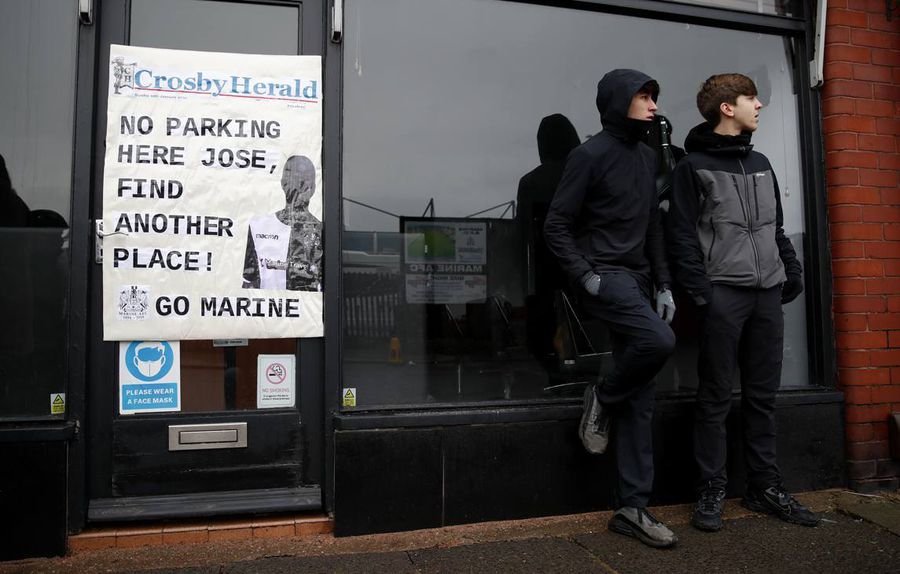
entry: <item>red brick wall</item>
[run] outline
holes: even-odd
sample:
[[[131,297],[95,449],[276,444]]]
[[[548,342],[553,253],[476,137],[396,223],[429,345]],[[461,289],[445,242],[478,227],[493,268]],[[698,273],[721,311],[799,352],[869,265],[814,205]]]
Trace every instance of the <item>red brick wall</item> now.
[[[856,489],[897,488],[900,464],[891,460],[887,420],[890,412],[900,412],[900,8],[895,9],[891,22],[886,19],[885,0],[829,0],[822,99],[826,160],[826,174],[834,284],[833,302],[839,384],[846,398],[846,454],[850,485]]]

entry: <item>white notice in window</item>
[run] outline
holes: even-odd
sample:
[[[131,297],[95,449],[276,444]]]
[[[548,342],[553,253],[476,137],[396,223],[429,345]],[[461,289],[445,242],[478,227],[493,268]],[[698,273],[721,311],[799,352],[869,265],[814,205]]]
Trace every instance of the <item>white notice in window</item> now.
[[[258,355],[257,374],[258,381],[257,388],[257,409],[271,408],[295,407],[295,355]]]

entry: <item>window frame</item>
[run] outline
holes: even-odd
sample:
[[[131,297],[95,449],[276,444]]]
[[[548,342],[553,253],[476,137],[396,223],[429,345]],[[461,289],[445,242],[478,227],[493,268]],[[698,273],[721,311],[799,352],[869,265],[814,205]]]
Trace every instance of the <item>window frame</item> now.
[[[810,394],[824,394],[823,400],[834,400],[835,382],[835,360],[833,326],[830,313],[832,291],[830,259],[828,249],[823,145],[819,96],[810,86],[809,67],[814,31],[809,11],[803,6],[804,17],[785,17],[655,0],[582,0],[573,2],[532,0],[495,0],[518,4],[531,4],[701,25],[732,30],[774,34],[791,39],[794,50],[800,145],[801,175],[804,187],[803,220],[804,283],[807,306],[808,386],[779,390],[779,402],[807,401]],[[343,194],[340,177],[343,145],[343,44],[331,42],[326,51],[328,87],[334,92],[330,102],[340,102],[340,120],[331,125],[327,116],[325,134],[339,133],[339,137],[326,138],[325,148],[330,167],[332,196],[330,205],[326,197],[325,214],[331,224],[326,226],[326,279],[325,313],[326,317],[326,396],[332,398],[335,414],[340,417],[337,428],[346,430],[382,426],[388,419],[396,422],[390,426],[418,426],[423,421],[447,420],[447,424],[466,424],[491,419],[490,409],[507,408],[515,420],[528,410],[538,407],[545,417],[581,401],[577,399],[538,398],[515,401],[503,400],[456,403],[436,403],[374,406],[344,410],[340,407],[341,388],[352,381],[344,381],[341,349],[344,320],[341,300],[343,293],[341,282],[342,269],[341,230]],[[689,400],[693,392],[684,391],[659,395],[658,400]]]
[[[86,269],[82,270],[76,264],[81,228],[76,210],[77,198],[78,167],[76,149],[78,120],[81,116],[78,97],[79,76],[77,68],[66,91],[72,108],[72,122],[69,140],[72,148],[69,155],[69,171],[68,190],[69,194],[67,271],[67,283],[65,293],[68,303],[64,320],[65,369],[62,386],[66,399],[66,411],[61,414],[28,414],[0,415],[0,430],[13,430],[13,435],[0,437],[0,441],[15,439],[26,429],[48,440],[65,440],[73,437],[76,424],[73,402],[78,400],[78,390],[83,380],[83,365],[73,347],[83,348],[83,339],[79,339],[79,333],[73,317],[73,312],[79,300],[75,299],[87,282]],[[74,23],[74,35],[70,48],[77,51],[72,59],[73,67],[81,64],[80,52],[83,40],[83,26],[79,23],[76,13],[72,10],[71,17]],[[74,8],[75,0],[69,0],[70,10]],[[22,426],[23,424],[34,423],[40,426]],[[3,426],[7,424],[15,425],[8,429]]]
[[[763,14],[738,10],[684,3],[673,0],[577,0],[573,1],[557,0],[497,0],[502,2],[522,3],[561,7],[629,16],[664,20],[754,32],[769,33],[802,34],[807,26],[808,12],[805,5],[801,3],[801,10],[805,13],[799,16],[782,16]]]

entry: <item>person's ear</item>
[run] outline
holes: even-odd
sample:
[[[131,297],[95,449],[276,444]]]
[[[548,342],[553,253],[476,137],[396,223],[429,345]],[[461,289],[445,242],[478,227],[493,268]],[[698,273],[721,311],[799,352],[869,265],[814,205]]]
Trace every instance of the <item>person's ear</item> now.
[[[734,117],[734,106],[726,102],[722,102],[719,107],[720,113],[729,118]]]

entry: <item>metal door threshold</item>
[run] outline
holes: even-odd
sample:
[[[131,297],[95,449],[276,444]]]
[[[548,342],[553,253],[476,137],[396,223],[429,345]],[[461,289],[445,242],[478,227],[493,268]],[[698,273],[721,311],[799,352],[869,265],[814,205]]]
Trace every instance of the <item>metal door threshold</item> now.
[[[322,495],[320,485],[293,488],[246,490],[194,493],[189,494],[90,499],[88,510],[88,521],[93,523],[175,518],[203,517],[229,515],[322,511]]]

